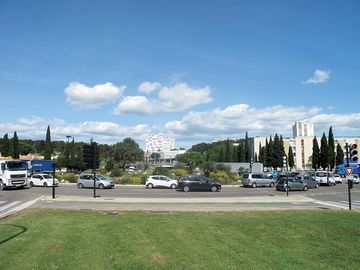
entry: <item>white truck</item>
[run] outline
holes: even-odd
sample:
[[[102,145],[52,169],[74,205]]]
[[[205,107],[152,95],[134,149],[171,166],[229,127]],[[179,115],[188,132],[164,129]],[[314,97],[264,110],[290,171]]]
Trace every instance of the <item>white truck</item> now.
[[[336,181],[332,172],[326,171],[316,171],[315,176],[316,181],[321,185],[336,185]]]
[[[8,159],[3,159],[1,160],[0,161],[0,190],[2,190],[6,188],[18,188],[20,189],[27,185],[28,172],[27,171],[27,164],[25,161]]]

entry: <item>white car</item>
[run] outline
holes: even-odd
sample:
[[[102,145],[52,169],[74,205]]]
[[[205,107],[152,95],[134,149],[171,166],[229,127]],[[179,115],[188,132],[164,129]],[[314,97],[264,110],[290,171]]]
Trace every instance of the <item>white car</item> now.
[[[351,179],[353,182],[353,184],[359,184],[359,179],[358,175],[355,175],[353,174],[349,176],[348,175],[347,179]]]
[[[177,185],[177,180],[174,180],[166,176],[162,175],[154,175],[148,177],[145,184],[146,188],[152,189],[153,188],[167,188],[176,189]]]
[[[336,174],[334,174],[334,178],[336,183],[338,184],[342,184],[343,180],[340,175]]]
[[[336,185],[336,182],[334,176],[331,172],[325,171],[316,171],[315,176],[316,181],[321,185],[327,185],[331,186],[332,185]]]
[[[44,187],[53,186],[53,176],[49,174],[35,174],[33,175],[32,175],[29,181],[30,186],[32,187],[36,186],[40,186]],[[59,184],[59,183],[58,179],[54,178],[55,186],[58,186]]]

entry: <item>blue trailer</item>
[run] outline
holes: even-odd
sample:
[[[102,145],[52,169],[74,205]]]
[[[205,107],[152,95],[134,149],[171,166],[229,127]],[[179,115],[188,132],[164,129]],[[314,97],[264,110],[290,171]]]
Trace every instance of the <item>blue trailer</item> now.
[[[33,161],[29,162],[28,170],[32,173],[52,173],[53,171],[55,166],[55,162],[50,160],[31,160]]]

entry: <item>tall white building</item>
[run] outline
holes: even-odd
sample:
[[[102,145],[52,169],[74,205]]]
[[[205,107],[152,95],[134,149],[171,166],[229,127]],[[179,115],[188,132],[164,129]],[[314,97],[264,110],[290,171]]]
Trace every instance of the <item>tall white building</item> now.
[[[150,152],[169,151],[175,148],[175,140],[173,135],[171,134],[160,134],[156,135],[146,135],[145,140],[145,152]]]
[[[312,123],[308,121],[297,121],[293,126],[293,138],[300,137],[314,137],[314,128]]]

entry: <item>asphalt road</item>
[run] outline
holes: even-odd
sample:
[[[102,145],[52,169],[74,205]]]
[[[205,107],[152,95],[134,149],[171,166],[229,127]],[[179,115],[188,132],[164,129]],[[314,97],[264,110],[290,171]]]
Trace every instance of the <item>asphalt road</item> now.
[[[268,187],[260,188],[247,188],[236,186],[224,186],[220,192],[185,192],[168,189],[147,189],[143,186],[118,185],[114,189],[96,190],[96,195],[99,197],[94,198],[94,194],[92,189],[78,189],[75,184],[61,184],[56,188],[55,199],[52,198],[52,188],[37,187],[21,190],[12,190],[0,191],[0,218],[3,212],[11,210],[11,206],[1,211],[1,207],[8,203],[18,202],[17,205],[28,203],[34,207],[67,208],[83,209],[126,210],[179,210],[187,211],[191,210],[202,211],[225,211],[236,211],[250,209],[338,209],[348,209],[348,193],[346,184],[341,184],[334,186],[322,186],[318,189],[311,189],[306,192],[300,191],[289,192],[289,197],[286,196],[286,192],[280,192]],[[360,210],[360,185],[355,185],[351,191],[352,199],[352,210]]]

